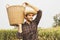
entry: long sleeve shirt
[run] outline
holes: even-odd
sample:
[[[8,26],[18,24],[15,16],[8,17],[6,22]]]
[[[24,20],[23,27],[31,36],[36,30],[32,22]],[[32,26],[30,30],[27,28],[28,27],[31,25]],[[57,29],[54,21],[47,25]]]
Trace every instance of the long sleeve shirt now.
[[[23,37],[23,40],[38,40],[37,31],[37,27],[42,15],[42,11],[40,10],[37,11],[37,16],[36,17],[30,24],[26,23],[26,22],[22,24],[22,33],[19,34]]]

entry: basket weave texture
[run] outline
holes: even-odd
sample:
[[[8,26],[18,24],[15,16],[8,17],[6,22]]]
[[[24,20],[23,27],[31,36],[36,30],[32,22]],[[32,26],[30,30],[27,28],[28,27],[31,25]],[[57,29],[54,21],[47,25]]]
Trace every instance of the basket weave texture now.
[[[9,18],[9,22],[11,25],[18,24],[22,24],[24,21],[24,14],[25,8],[23,6],[15,5],[16,6],[11,6],[7,8],[8,18]]]

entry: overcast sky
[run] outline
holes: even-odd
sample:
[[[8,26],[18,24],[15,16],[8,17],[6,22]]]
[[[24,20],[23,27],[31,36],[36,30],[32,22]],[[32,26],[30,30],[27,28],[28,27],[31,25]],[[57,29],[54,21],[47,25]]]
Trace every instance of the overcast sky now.
[[[24,2],[27,2],[38,7],[38,8],[42,10],[43,13],[42,16],[41,20],[38,26],[44,28],[48,28],[52,27],[54,21],[53,20],[53,16],[59,13],[60,13],[60,0],[0,0],[0,29],[12,29],[13,27],[9,25],[8,16],[7,17],[6,6],[7,4],[12,5],[20,5]]]

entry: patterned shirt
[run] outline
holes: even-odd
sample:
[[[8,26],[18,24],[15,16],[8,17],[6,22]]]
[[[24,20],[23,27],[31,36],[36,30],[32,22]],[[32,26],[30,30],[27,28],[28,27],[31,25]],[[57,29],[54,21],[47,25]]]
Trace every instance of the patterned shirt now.
[[[31,24],[26,23],[26,22],[22,24],[22,31],[21,35],[23,38],[23,40],[38,40],[37,29],[37,27],[42,15],[42,11],[40,9],[38,12],[37,10],[37,15],[35,19],[31,22],[29,23]]]

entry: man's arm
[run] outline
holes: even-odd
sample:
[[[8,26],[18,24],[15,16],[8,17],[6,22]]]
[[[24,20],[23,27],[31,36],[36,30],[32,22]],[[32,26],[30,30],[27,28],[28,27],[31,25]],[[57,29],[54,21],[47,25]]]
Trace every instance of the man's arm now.
[[[18,27],[18,31],[16,35],[17,37],[17,38],[21,39],[23,35],[22,32],[22,25],[20,24],[16,24],[16,27]]]
[[[33,20],[36,22],[37,26],[40,20],[42,15],[42,11],[40,10],[38,10],[37,13],[37,15],[35,19]]]

